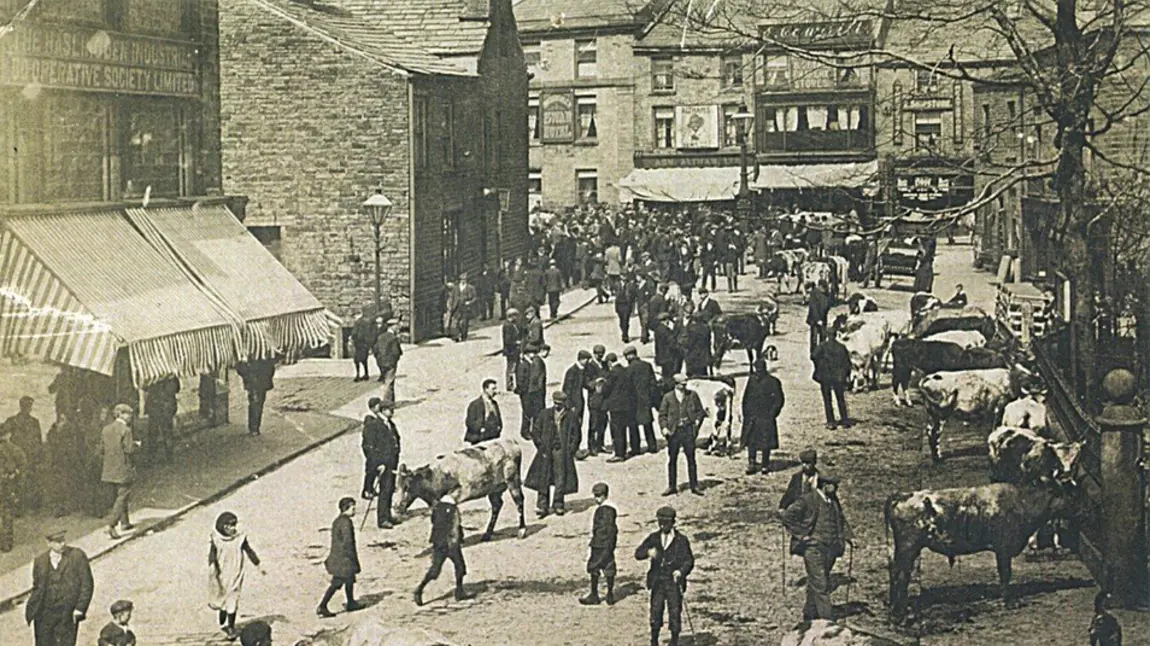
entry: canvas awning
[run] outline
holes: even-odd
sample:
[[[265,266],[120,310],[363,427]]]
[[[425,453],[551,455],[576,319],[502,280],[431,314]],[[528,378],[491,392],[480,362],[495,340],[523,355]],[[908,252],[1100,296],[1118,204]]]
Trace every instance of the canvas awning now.
[[[134,384],[142,387],[169,375],[192,376],[224,368],[249,358],[280,352],[290,355],[328,341],[328,316],[321,305],[221,206],[120,210],[32,215],[5,219],[0,234],[0,349],[6,355],[34,356],[112,376],[118,350],[127,348]]]
[[[752,180],[750,187],[754,190],[784,189],[839,188],[862,188],[876,182],[878,167],[877,161],[828,164],[770,165],[761,165],[758,170],[758,177]]]
[[[635,200],[651,202],[686,203],[691,202],[728,201],[735,199],[738,193],[740,168],[736,167],[705,167],[691,168],[635,169],[617,182],[621,202],[629,203]]]

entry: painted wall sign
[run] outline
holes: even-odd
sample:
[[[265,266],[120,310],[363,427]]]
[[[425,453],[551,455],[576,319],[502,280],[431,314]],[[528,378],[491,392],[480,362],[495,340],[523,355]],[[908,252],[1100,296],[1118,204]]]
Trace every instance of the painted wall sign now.
[[[703,149],[719,147],[719,129],[718,106],[712,105],[680,106],[676,108],[677,112],[676,117],[678,148],[685,149]]]
[[[792,45],[827,47],[865,47],[871,42],[873,31],[873,24],[871,20],[843,20],[837,21],[765,25],[760,27],[760,32],[765,40],[779,42]]]
[[[909,97],[906,101],[905,108],[909,111],[948,111],[953,109],[953,101],[951,97]]]
[[[0,41],[0,85],[36,85],[52,88],[193,97],[199,95],[198,64],[195,44],[136,36],[85,28],[24,24]]]
[[[573,90],[541,93],[540,101],[543,123],[541,137],[543,143],[569,143],[575,141],[575,103]]]

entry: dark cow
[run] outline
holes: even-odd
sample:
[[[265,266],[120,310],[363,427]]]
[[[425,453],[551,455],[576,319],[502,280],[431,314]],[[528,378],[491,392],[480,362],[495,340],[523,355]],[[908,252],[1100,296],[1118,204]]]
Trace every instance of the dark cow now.
[[[906,619],[908,586],[915,563],[924,548],[947,557],[952,566],[957,556],[989,551],[995,554],[1002,596],[1008,608],[1012,605],[1009,588],[1012,558],[1021,553],[1034,532],[1055,517],[1065,515],[1073,509],[1078,495],[1077,487],[1070,478],[1057,481],[1045,480],[1029,485],[997,483],[987,485],[896,494],[885,503],[885,521],[894,536],[894,552],[890,567],[890,610],[892,622],[901,623]]]
[[[940,308],[942,304],[941,300],[929,293],[925,292],[916,292],[911,298],[909,302],[910,311],[912,319],[917,323],[923,315],[928,312]]]
[[[760,305],[756,313],[728,315],[722,315],[713,320],[711,324],[713,339],[713,366],[718,369],[726,352],[737,344],[747,352],[748,365],[753,365],[756,359],[761,355],[766,336],[775,334],[779,310],[777,302],[772,298]]]
[[[491,517],[482,538],[485,542],[491,539],[503,502],[503,494],[509,490],[518,510],[519,538],[525,538],[524,497],[521,478],[522,452],[517,440],[502,438],[459,449],[452,453],[438,456],[432,462],[410,470],[402,463],[397,470],[396,488],[400,500],[395,510],[404,514],[416,499],[422,500],[431,508],[445,495],[450,494],[458,504],[486,496],[491,504]]]
[[[915,321],[912,333],[917,339],[943,332],[958,330],[968,330],[981,332],[987,340],[993,339],[997,332],[997,322],[981,308],[971,306],[960,309],[933,309],[922,313]]]
[[[942,371],[951,371],[975,369],[1007,367],[1007,362],[1000,353],[984,348],[976,348],[964,349],[959,345],[947,342],[897,338],[891,343],[892,371],[892,387],[896,407],[905,403],[900,397],[900,391],[907,405],[912,405],[908,390],[913,371],[918,370],[927,374]]]

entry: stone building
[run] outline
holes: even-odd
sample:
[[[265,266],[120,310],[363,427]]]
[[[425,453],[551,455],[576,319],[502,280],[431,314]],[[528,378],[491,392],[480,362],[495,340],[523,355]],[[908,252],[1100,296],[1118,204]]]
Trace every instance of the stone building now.
[[[658,15],[659,2],[631,2],[627,0],[523,0],[514,6],[528,71],[531,75],[527,128],[530,141],[530,183],[533,202],[549,207],[562,207],[588,202],[618,202],[617,182],[634,168],[637,105],[634,49],[637,40]]]
[[[302,3],[289,0],[221,0],[221,50],[225,185],[250,197],[247,223],[255,235],[277,250],[283,263],[347,324],[374,300],[374,240],[369,215],[361,204],[378,190],[394,204],[382,228],[382,288],[413,342],[441,335],[444,285],[463,271],[478,272],[485,263],[492,268],[525,249],[527,208],[526,73],[509,0],[415,0],[403,3],[331,0]]]

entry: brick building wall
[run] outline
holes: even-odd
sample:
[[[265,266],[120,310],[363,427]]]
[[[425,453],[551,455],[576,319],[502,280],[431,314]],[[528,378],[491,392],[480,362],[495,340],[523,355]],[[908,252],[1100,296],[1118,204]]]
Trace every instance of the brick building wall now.
[[[539,44],[540,62],[529,85],[532,98],[549,90],[574,90],[576,99],[594,99],[596,106],[596,124],[597,136],[594,140],[578,139],[573,143],[559,144],[531,142],[529,157],[530,170],[541,173],[542,201],[545,208],[560,208],[577,204],[579,200],[577,171],[596,171],[599,202],[617,203],[619,197],[615,183],[634,168],[633,155],[636,143],[634,137],[635,113],[633,34],[601,33],[596,35],[596,74],[589,78],[576,78],[576,39],[592,38],[591,33],[586,35],[566,33],[556,36],[544,34],[524,34],[523,41]]]
[[[211,195],[221,194],[223,185],[221,135],[220,59],[219,0],[199,0],[200,80],[202,108],[197,126],[199,146],[199,154],[196,166],[196,192]]]
[[[394,205],[383,229],[382,286],[405,325],[411,323],[411,264],[409,226],[410,133],[407,78],[334,45],[244,0],[222,0],[220,13],[221,83],[224,188],[228,192],[249,196],[246,225],[280,227],[281,261],[321,302],[347,322],[374,299],[373,239],[369,218],[361,205],[379,186]]]

